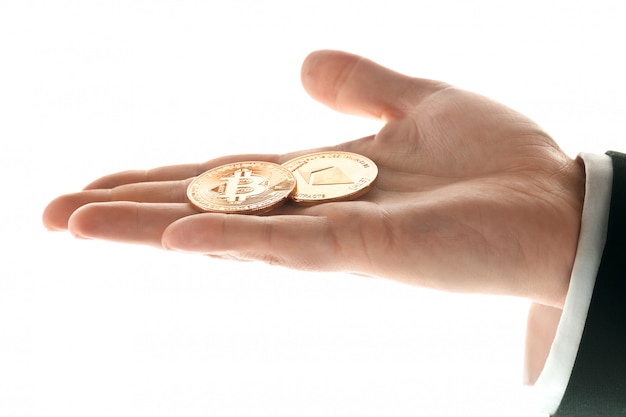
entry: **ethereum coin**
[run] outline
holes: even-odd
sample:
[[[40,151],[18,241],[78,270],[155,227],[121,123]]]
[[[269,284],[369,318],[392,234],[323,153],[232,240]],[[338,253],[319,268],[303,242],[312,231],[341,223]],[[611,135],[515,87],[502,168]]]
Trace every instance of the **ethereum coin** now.
[[[362,155],[348,152],[320,152],[301,156],[281,164],[293,173],[297,181],[296,190],[291,197],[294,202],[301,205],[312,205],[325,202],[351,200],[365,194],[372,186],[378,174],[378,169],[375,163]]]
[[[214,168],[196,177],[187,188],[187,196],[191,204],[202,211],[211,212],[247,214],[259,214],[273,209],[281,205],[287,200],[295,189],[296,181],[291,172],[280,165],[272,163],[259,161],[247,161],[228,164]]]

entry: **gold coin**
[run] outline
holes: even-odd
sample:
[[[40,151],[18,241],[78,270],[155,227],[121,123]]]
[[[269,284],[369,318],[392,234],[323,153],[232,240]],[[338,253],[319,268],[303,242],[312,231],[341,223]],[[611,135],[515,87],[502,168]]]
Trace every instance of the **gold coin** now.
[[[378,169],[375,163],[362,155],[348,152],[319,152],[301,156],[281,164],[293,173],[297,181],[296,190],[291,197],[294,202],[301,205],[312,205],[326,202],[352,200],[368,192],[377,178]]]
[[[295,188],[296,180],[290,171],[278,164],[260,161],[247,161],[223,165],[209,170],[195,178],[188,187],[187,196],[191,204],[202,211],[211,212],[247,214],[259,214],[273,209],[283,204],[290,196]]]

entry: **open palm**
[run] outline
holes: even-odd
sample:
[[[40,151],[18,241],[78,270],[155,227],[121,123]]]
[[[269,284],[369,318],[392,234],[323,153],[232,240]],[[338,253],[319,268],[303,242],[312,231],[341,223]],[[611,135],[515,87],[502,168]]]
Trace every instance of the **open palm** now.
[[[394,279],[445,290],[517,295],[560,307],[566,294],[577,243],[584,190],[583,166],[565,155],[545,132],[528,118],[490,99],[435,81],[406,77],[357,56],[335,51],[319,51],[308,56],[301,71],[304,87],[314,98],[339,111],[378,118],[387,122],[378,134],[320,150],[343,150],[365,155],[377,163],[380,173],[375,188],[357,201],[323,204],[307,208],[287,205],[264,216],[198,213],[186,202],[185,191],[191,177],[220,164],[240,160],[261,159],[280,163],[311,150],[282,155],[246,155],[223,157],[199,164],[164,167],[146,171],[129,171],[103,177],[78,193],[61,196],[49,204],[44,214],[44,223],[51,229],[68,229],[77,236],[145,244],[227,258],[259,260],[292,268],[311,270],[345,271]]]

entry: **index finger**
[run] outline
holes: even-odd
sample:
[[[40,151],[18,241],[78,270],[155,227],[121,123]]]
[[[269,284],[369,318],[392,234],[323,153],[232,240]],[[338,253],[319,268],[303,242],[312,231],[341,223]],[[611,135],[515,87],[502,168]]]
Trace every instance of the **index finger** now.
[[[270,162],[274,162],[278,161],[279,156],[271,154],[242,154],[240,155],[231,155],[213,159],[200,163],[173,165],[160,167],[144,170],[130,170],[106,175],[88,184],[83,190],[104,189],[108,189],[127,184],[145,182],[170,181],[175,181],[187,179],[198,175],[208,170],[218,166],[234,162],[249,160],[262,160]]]

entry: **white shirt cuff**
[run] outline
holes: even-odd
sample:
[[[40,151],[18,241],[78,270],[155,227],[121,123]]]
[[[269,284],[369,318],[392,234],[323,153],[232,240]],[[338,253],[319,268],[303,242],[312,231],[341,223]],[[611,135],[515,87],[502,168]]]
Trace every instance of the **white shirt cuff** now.
[[[613,174],[611,157],[604,155],[582,153],[578,155],[584,163],[586,174],[586,185],[579,240],[570,283],[559,325],[543,370],[533,388],[534,399],[539,410],[549,414],[555,413],[564,395],[576,358],[586,320],[598,270],[601,260],[606,238]]]

